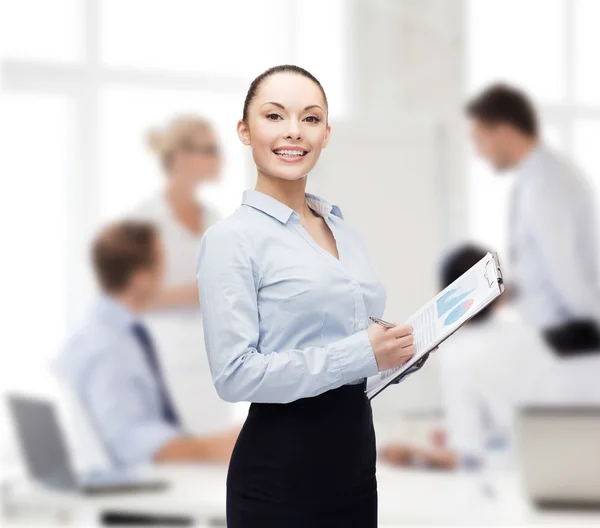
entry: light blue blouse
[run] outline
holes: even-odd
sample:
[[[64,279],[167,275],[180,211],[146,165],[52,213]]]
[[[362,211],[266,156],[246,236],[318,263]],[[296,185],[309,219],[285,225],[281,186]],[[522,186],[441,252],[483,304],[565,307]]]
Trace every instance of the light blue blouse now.
[[[313,195],[306,194],[308,206],[325,219],[337,242],[339,260],[320,247],[302,226],[297,213],[274,198],[256,191],[245,191],[242,206],[230,216],[208,229],[202,240],[197,267],[197,278],[204,325],[204,334],[212,375],[217,392],[224,400],[277,403],[285,403],[317,395],[346,384],[358,383],[379,371],[366,330],[369,316],[382,317],[385,308],[386,294],[367,255],[366,249],[358,233],[344,221],[340,209]]]

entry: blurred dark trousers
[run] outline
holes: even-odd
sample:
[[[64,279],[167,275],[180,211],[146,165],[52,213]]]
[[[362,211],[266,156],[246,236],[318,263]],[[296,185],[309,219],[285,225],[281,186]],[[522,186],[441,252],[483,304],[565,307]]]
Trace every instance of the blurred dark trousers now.
[[[557,356],[566,358],[600,353],[600,330],[596,322],[592,320],[574,320],[563,324],[543,330],[543,335],[546,342]]]

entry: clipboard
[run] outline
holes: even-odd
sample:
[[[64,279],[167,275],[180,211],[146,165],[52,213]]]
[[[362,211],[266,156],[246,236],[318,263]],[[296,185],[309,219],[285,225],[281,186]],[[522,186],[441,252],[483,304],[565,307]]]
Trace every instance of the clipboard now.
[[[436,296],[420,310],[406,323],[410,324],[413,318],[432,305],[438,307],[438,300],[464,282],[469,274],[480,273],[490,291],[486,300],[479,302],[476,308],[472,310],[448,330],[429,343],[423,350],[417,352],[417,356],[392,372],[384,378],[376,381],[374,386],[365,391],[367,398],[371,400],[392,384],[397,384],[418,370],[424,365],[432,351],[455,333],[460,328],[504,293],[505,289],[503,274],[497,253],[493,252],[486,255],[483,259]]]

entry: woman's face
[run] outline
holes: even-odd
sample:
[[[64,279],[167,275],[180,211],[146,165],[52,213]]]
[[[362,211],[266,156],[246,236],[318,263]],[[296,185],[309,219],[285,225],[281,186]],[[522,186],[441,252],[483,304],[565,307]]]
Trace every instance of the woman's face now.
[[[277,73],[263,81],[248,109],[247,123],[241,120],[238,124],[238,134],[243,144],[251,146],[254,160],[260,175],[292,181],[305,177],[316,164],[322,149],[326,147],[329,139],[330,127],[327,123],[327,110],[321,90],[313,81],[298,74],[286,73]]]
[[[218,179],[221,171],[222,161],[220,150],[217,139],[213,133],[209,131],[198,133],[191,137],[189,142],[175,153],[172,164],[172,175],[192,185],[208,181],[214,181]]]

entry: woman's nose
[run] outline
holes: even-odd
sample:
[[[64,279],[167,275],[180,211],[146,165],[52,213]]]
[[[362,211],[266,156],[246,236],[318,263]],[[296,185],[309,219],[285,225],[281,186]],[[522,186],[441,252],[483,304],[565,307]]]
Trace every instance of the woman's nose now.
[[[289,126],[286,135],[286,139],[298,140],[302,139],[302,136],[300,127],[298,123],[294,120],[290,120],[289,122]]]

